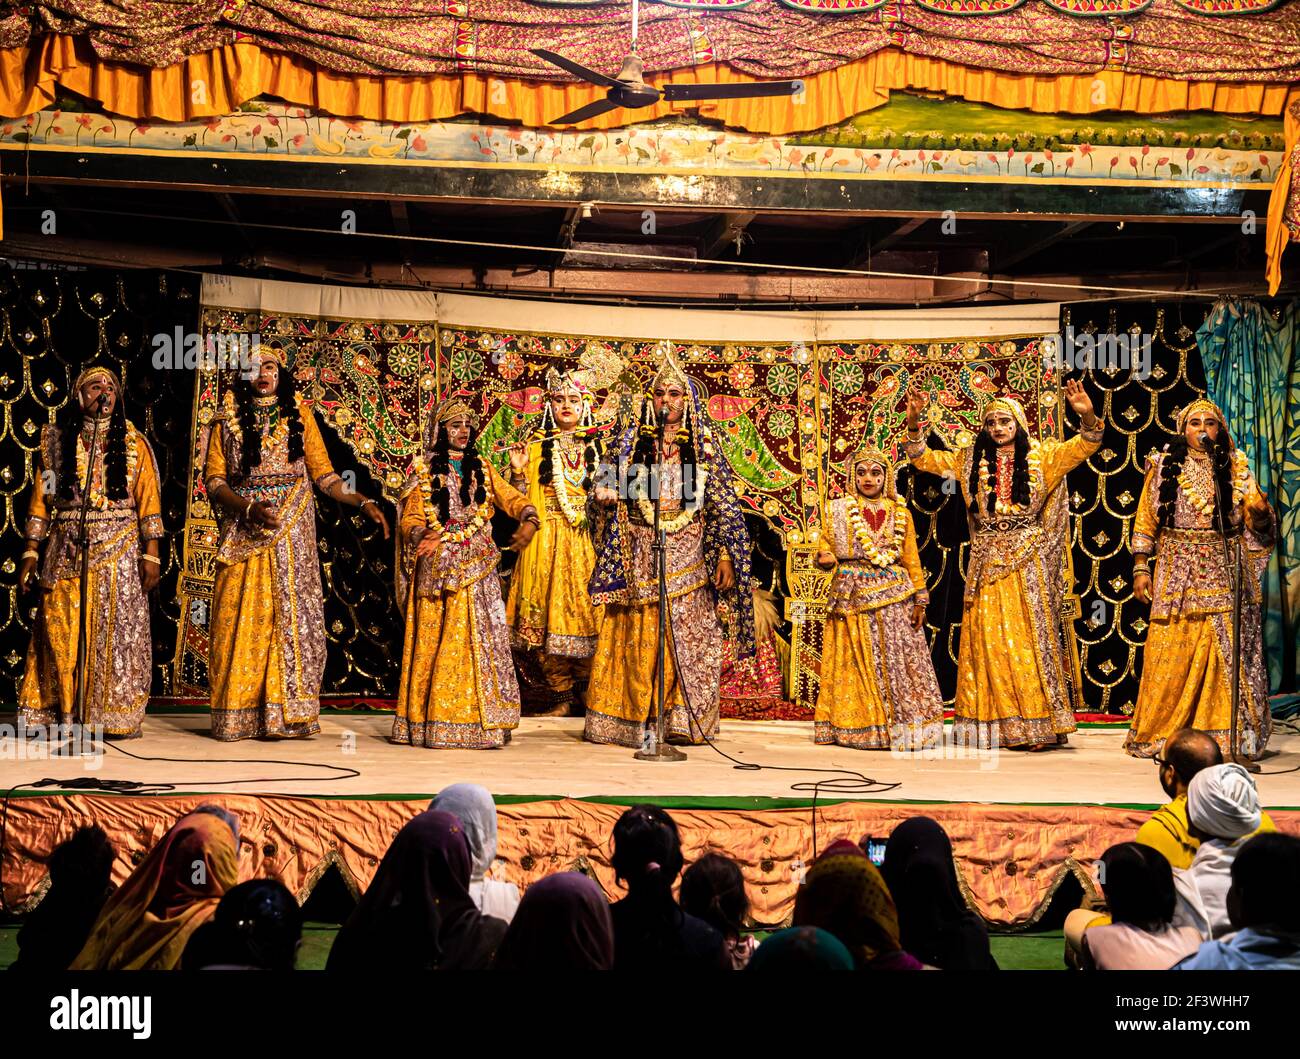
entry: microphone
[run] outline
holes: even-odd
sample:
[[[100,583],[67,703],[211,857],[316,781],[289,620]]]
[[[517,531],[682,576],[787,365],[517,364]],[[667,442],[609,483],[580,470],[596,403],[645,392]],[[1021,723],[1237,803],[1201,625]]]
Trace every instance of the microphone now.
[[[107,393],[101,393],[98,400],[98,407],[101,412],[108,404],[109,396]]]
[[[1207,451],[1211,449],[1214,444],[1206,432],[1203,431],[1197,435],[1197,442],[1203,449]]]

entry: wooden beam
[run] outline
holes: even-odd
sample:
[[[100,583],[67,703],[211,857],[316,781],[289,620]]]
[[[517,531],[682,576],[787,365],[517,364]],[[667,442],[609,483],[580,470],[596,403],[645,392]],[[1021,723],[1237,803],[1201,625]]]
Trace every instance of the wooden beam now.
[[[1057,242],[1091,226],[1092,222],[1088,221],[1069,222],[1048,235],[1021,246],[1019,250],[1006,257],[998,257],[996,263],[999,270],[1006,271],[1016,264],[1031,257]]]
[[[897,244],[924,225],[929,218],[923,217],[913,217],[898,226],[890,233],[874,243],[869,245],[866,251],[867,255],[871,256],[884,251]]]
[[[397,234],[410,237],[411,231],[406,201],[399,199],[391,199],[389,204],[395,231]]]
[[[739,243],[748,227],[759,214],[751,211],[736,211],[723,214],[716,218],[699,240],[700,249],[699,256],[705,259],[721,258],[724,254],[728,257],[740,255]]]

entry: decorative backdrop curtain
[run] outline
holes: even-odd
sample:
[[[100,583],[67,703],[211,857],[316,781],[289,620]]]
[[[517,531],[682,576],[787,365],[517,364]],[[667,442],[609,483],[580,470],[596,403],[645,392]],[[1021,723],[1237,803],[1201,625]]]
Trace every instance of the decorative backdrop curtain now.
[[[1197,333],[1211,399],[1224,410],[1235,441],[1247,453],[1252,471],[1279,515],[1280,527],[1278,545],[1264,578],[1265,643],[1271,687],[1277,691],[1294,691],[1300,657],[1300,348],[1300,302],[1285,303],[1276,318],[1256,301],[1235,299],[1219,301]]]

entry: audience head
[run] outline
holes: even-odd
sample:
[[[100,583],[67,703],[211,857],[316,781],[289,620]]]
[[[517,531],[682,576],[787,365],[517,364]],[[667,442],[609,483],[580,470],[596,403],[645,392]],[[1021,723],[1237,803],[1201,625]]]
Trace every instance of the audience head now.
[[[703,920],[716,929],[726,938],[733,941],[741,935],[749,907],[743,875],[738,865],[725,856],[711,852],[691,865],[682,876],[680,902],[684,911]]]
[[[1263,833],[1243,844],[1231,866],[1231,884],[1227,897],[1227,909],[1233,929],[1255,928],[1275,933],[1300,934],[1300,903],[1296,903],[1296,894],[1300,892],[1300,838],[1282,833]]]
[[[1209,735],[1203,731],[1191,728],[1184,728],[1176,731],[1166,739],[1162,750],[1156,759],[1160,766],[1159,776],[1162,787],[1168,796],[1173,798],[1186,792],[1191,780],[1200,771],[1223,763],[1222,751],[1218,743]]]
[[[607,897],[595,882],[578,872],[565,872],[543,877],[526,890],[497,953],[495,967],[502,970],[551,970],[558,971],[609,970],[613,968],[614,946],[613,924]]]
[[[215,966],[280,971],[293,970],[302,932],[302,912],[293,895],[276,879],[255,879],[236,885],[223,896],[212,919],[197,932],[187,948],[184,963],[187,970]]]
[[[1230,762],[1203,769],[1192,778],[1187,791],[1188,816],[1191,832],[1200,836],[1234,841],[1252,833],[1261,826],[1262,816],[1257,788],[1250,774],[1239,765]]]
[[[793,917],[793,925],[819,927],[830,932],[848,948],[858,967],[863,967],[878,957],[900,951],[897,911],[879,870],[850,842],[854,852],[829,852],[820,856],[810,869],[797,894]]]
[[[102,896],[109,885],[115,850],[105,832],[98,826],[81,827],[68,839],[59,845],[51,854],[48,867],[52,887],[72,890],[92,896]]]
[[[1174,914],[1176,899],[1172,870],[1165,856],[1151,847],[1130,841],[1113,845],[1103,853],[1100,859],[1099,879],[1114,923],[1128,925],[1143,931],[1158,932],[1170,923]]]
[[[746,969],[752,971],[808,971],[854,970],[853,957],[843,943],[827,930],[810,926],[789,928],[772,934],[760,944],[749,961]]]
[[[192,813],[201,814],[208,814],[216,817],[226,822],[234,836],[236,852],[238,851],[240,836],[239,822],[237,816],[220,806],[213,804],[204,804],[195,808]]]
[[[429,809],[449,813],[459,819],[465,831],[472,858],[471,880],[483,879],[496,857],[498,828],[495,802],[487,788],[476,784],[458,783],[444,788],[430,803]]]
[[[613,850],[611,862],[618,878],[626,883],[631,894],[646,887],[669,892],[682,867],[682,857],[679,833],[675,823],[667,812],[655,806],[639,805],[630,808],[622,814],[613,829]]]

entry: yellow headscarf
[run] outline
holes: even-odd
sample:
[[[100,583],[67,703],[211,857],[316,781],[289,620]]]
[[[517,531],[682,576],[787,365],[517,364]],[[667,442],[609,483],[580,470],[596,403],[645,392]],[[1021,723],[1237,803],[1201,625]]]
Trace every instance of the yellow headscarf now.
[[[1023,405],[1018,399],[1010,395],[1004,395],[991,401],[985,406],[981,415],[981,423],[992,412],[1004,412],[1010,414],[1028,438],[1030,431],[1027,415]]]

